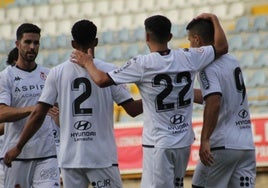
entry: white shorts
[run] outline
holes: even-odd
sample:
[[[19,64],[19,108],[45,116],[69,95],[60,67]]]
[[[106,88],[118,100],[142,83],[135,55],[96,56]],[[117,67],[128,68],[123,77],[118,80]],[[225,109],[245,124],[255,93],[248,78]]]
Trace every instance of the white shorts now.
[[[204,166],[200,161],[195,170],[192,181],[193,187],[195,186],[198,188],[237,188],[241,187],[254,188],[255,184],[256,174],[256,165],[255,150],[241,150],[224,149],[220,150],[211,151],[214,157],[214,163],[211,167]]]
[[[61,172],[63,183],[64,188],[73,188],[77,187],[82,188],[88,188],[90,184],[91,186],[89,187],[96,188],[123,188],[120,173],[118,167],[119,166],[110,166],[112,167],[94,169],[88,168],[61,168]]]
[[[190,153],[190,147],[165,149],[161,148],[153,148],[143,147],[143,168],[141,184],[142,188],[184,188],[184,181],[183,183],[185,173],[189,159]]]
[[[1,161],[0,164],[0,188],[4,188],[4,166],[2,162],[4,161]]]
[[[12,162],[12,167],[10,168],[4,167],[5,178],[4,182],[5,186],[3,187],[8,187],[13,188],[17,184],[21,184],[19,185],[23,188],[60,188],[60,177],[59,172],[58,163],[56,158],[49,158],[43,160],[15,161]]]

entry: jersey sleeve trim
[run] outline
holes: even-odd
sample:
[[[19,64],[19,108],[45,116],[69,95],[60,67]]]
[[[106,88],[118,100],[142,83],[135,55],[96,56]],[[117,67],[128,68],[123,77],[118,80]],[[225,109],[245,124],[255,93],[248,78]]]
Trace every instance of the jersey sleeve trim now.
[[[214,45],[212,45],[214,53],[214,61],[216,58],[216,50]]]

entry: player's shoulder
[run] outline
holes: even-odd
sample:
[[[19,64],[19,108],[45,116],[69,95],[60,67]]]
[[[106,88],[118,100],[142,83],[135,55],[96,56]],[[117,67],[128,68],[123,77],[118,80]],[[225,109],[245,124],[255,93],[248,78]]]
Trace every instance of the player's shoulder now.
[[[44,66],[39,64],[37,64],[37,70],[44,71],[45,72],[49,72],[50,70],[50,68]]]
[[[117,68],[117,66],[115,64],[106,62],[102,60],[95,58],[94,59],[94,63],[97,68],[105,72],[108,72]]]

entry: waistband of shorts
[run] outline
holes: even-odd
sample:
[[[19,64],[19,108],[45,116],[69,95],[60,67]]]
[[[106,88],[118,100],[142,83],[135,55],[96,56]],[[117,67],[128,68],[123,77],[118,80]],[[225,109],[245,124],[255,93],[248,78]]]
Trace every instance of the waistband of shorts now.
[[[21,159],[23,158],[17,158],[13,160],[15,161],[26,161],[39,160],[43,160],[53,158],[57,158],[57,155],[53,155],[51,156],[36,158],[25,158]],[[0,158],[0,160],[3,160],[3,158]]]
[[[156,146],[152,145],[148,145],[142,144],[142,147],[149,148],[154,148]]]
[[[225,150],[226,149],[225,146],[221,146],[217,147],[211,148],[211,151],[220,150]]]

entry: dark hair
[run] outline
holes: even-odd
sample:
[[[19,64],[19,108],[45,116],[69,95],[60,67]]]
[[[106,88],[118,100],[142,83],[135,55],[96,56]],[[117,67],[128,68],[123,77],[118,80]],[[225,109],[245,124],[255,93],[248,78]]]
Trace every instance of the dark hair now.
[[[146,32],[149,33],[152,39],[153,40],[159,43],[164,43],[168,41],[171,33],[170,34],[171,28],[171,22],[167,17],[160,15],[153,15],[155,16],[148,17],[144,22]]]
[[[18,58],[18,48],[16,47],[12,49],[9,53],[7,57],[7,59],[6,63],[9,65],[14,65]]]
[[[214,41],[214,28],[213,24],[210,20],[202,19],[193,19],[191,22],[190,21],[186,27],[186,30],[188,30],[200,36],[204,41],[204,42],[209,43],[213,43]]]
[[[96,37],[97,32],[97,28],[95,24],[92,22],[88,20],[79,20],[81,21],[77,21],[73,26],[71,31],[73,39],[79,44],[84,46],[90,44]]]
[[[38,26],[31,23],[25,23],[21,25],[20,25],[17,30],[16,34],[17,40],[20,40],[23,36],[24,33],[36,33],[40,35],[41,31],[41,30]]]

